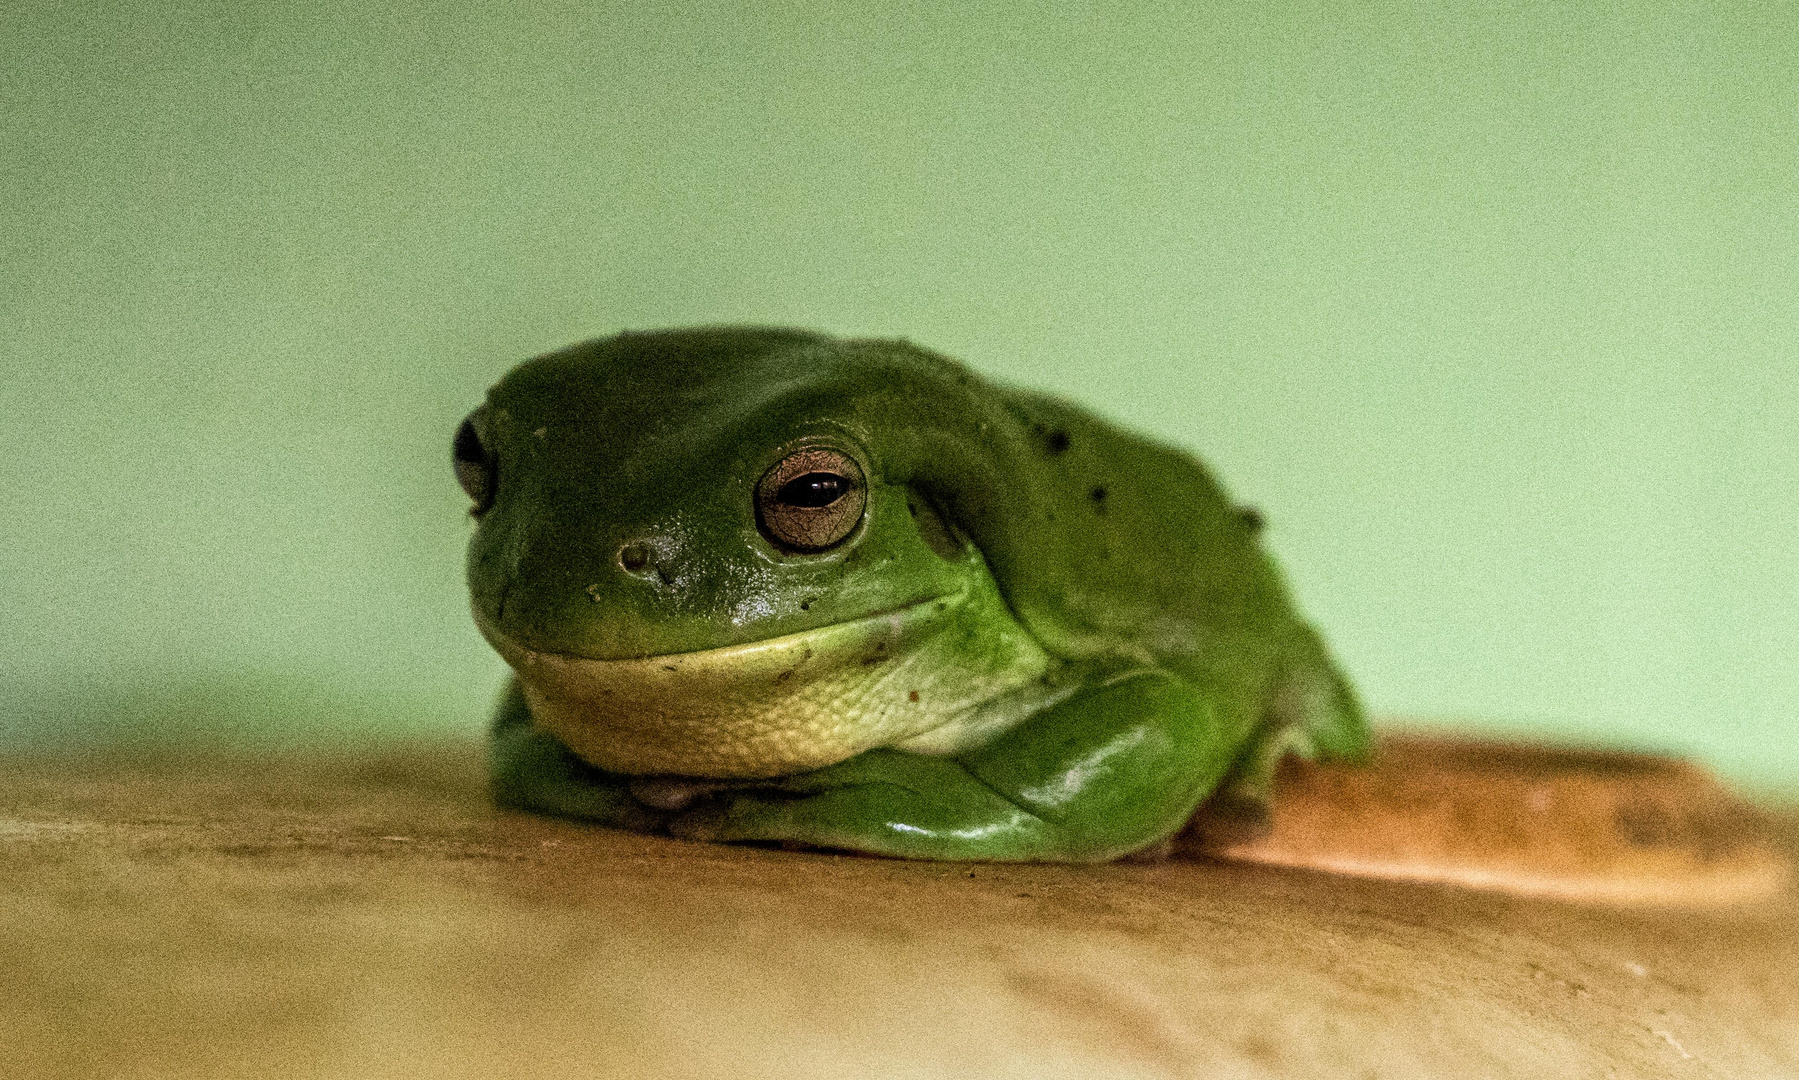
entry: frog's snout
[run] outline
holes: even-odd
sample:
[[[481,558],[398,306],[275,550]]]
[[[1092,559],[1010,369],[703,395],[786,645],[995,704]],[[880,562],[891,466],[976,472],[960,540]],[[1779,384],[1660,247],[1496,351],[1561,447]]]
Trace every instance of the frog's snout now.
[[[657,632],[667,621],[659,604],[664,604],[687,584],[682,550],[666,536],[652,531],[593,540],[581,545],[553,543],[559,537],[537,536],[515,546],[512,564],[501,566],[497,557],[481,567],[492,572],[476,574],[472,600],[479,616],[494,633],[534,651],[601,658],[666,652]]]

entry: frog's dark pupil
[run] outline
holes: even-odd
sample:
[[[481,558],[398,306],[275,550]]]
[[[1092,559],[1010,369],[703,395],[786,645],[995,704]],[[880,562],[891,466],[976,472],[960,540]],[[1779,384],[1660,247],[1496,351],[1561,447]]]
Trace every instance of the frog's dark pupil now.
[[[776,493],[777,500],[786,505],[805,508],[820,508],[832,504],[850,490],[851,481],[843,476],[825,472],[811,472],[792,479],[781,486]]]

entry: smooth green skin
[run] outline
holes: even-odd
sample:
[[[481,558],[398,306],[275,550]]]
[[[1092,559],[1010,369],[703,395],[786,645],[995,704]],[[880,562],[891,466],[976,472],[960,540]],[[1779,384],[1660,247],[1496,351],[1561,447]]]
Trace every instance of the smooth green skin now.
[[[629,777],[600,771],[536,726],[515,681],[494,722],[492,782],[500,804],[704,840],[781,842],[932,859],[1103,861],[1153,846],[1181,829],[1207,797],[1253,809],[1266,801],[1273,766],[1286,751],[1355,759],[1367,750],[1367,729],[1353,695],[1310,628],[1297,618],[1249,517],[1232,506],[1193,457],[1144,441],[1056,400],[986,382],[952,361],[899,341],[840,341],[795,331],[721,328],[619,335],[523,363],[494,388],[476,420],[500,475],[496,504],[480,517],[467,560],[473,605],[491,627],[531,649],[601,660],[689,652],[795,634],[956,591],[969,573],[991,573],[1012,615],[1046,649],[1061,698],[984,744],[943,757],[878,747],[824,768],[771,779],[724,781],[681,810],[656,810],[632,797]],[[797,442],[822,438],[856,447],[868,472],[869,506],[906,494],[930,500],[983,557],[959,560],[937,554],[907,514],[873,514],[845,545],[819,555],[784,554],[757,531],[752,500],[756,479]],[[617,561],[621,544],[636,541],[656,551],[654,573],[627,573]]]

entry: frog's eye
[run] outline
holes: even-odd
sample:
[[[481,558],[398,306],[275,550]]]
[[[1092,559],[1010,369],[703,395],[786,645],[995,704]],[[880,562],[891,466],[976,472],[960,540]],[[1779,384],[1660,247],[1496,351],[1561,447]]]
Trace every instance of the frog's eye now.
[[[497,492],[497,465],[477,432],[472,417],[463,421],[455,435],[452,448],[455,474],[461,486],[474,503],[470,513],[478,516],[491,507]]]
[[[797,451],[778,462],[763,475],[756,487],[757,522],[764,535],[779,548],[799,552],[816,552],[830,548],[847,538],[861,519],[867,501],[864,474],[855,460],[841,451],[825,447],[814,447]]]

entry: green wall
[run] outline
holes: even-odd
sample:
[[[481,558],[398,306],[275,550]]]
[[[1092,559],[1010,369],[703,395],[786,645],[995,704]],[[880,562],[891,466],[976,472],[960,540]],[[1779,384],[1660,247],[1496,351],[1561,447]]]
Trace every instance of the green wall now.
[[[1264,508],[1296,589],[1378,711],[1693,752],[1748,783],[1799,787],[1799,18],[1790,5],[1467,4],[1082,4],[408,5],[229,3],[74,5],[10,1],[0,15],[0,331],[3,336],[0,742],[202,731],[299,742],[360,730],[476,729],[502,672],[466,618],[459,569],[467,522],[447,462],[449,433],[491,380],[521,357],[616,329],[743,320],[912,337],[998,376],[1057,391],[1204,455],[1239,496]]]

